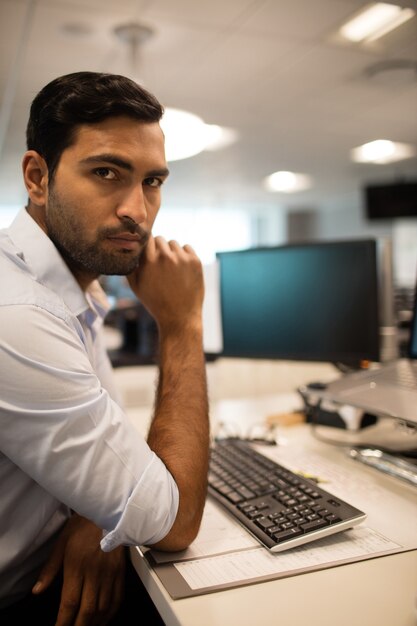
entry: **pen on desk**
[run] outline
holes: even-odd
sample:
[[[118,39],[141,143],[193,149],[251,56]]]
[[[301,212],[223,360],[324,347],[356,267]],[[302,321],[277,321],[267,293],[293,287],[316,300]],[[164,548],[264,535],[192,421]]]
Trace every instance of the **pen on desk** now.
[[[405,461],[395,458],[394,456],[377,449],[369,449],[351,448],[348,455],[353,459],[358,461],[366,465],[376,468],[385,473],[417,486],[417,468],[413,467]]]
[[[310,480],[316,483],[316,484],[329,482],[325,479],[317,476],[306,472],[301,471],[297,471],[296,473],[301,476]]]

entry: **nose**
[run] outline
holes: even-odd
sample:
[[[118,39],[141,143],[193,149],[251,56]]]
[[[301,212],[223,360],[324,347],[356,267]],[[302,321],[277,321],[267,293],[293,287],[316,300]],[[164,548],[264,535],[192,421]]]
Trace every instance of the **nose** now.
[[[138,224],[142,224],[146,219],[148,214],[143,189],[141,185],[137,185],[126,193],[117,208],[116,212],[118,217],[122,220],[128,218]]]

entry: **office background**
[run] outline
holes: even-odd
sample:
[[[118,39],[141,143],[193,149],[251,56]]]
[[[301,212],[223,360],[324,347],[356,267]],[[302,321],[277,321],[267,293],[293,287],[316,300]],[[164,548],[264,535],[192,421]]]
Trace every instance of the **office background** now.
[[[7,224],[26,198],[19,171],[30,100],[45,83],[60,74],[81,70],[118,72],[140,79],[166,106],[189,111],[201,117],[206,124],[223,126],[228,132],[222,149],[206,150],[191,158],[170,162],[171,176],[164,190],[163,209],[154,228],[160,234],[192,243],[206,263],[212,261],[216,251],[297,240],[365,236],[383,236],[393,238],[396,277],[400,284],[412,287],[415,276],[417,241],[416,219],[369,221],[365,218],[362,191],[365,184],[417,178],[417,155],[386,164],[355,163],[351,159],[352,148],[377,139],[388,139],[417,147],[417,20],[416,16],[372,44],[353,44],[340,41],[336,33],[341,24],[365,4],[367,0],[199,0],[119,0],[116,4],[111,0],[0,0],[0,225]],[[294,193],[270,192],[264,186],[265,177],[279,169],[309,176],[310,188]],[[149,27],[149,36],[135,47],[128,24]],[[392,3],[416,9],[417,3],[411,0]]]

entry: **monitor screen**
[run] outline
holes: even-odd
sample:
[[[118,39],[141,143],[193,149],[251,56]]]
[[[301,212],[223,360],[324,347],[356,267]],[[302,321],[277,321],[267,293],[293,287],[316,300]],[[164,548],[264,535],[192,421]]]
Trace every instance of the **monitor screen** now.
[[[408,181],[399,183],[367,185],[364,189],[364,197],[366,217],[370,220],[404,218],[417,217],[417,181]]]
[[[363,360],[379,360],[379,334],[377,280],[377,246],[375,240],[353,240],[349,241],[317,242],[218,253],[221,301],[221,315],[223,338],[223,356],[335,362],[357,365]]]

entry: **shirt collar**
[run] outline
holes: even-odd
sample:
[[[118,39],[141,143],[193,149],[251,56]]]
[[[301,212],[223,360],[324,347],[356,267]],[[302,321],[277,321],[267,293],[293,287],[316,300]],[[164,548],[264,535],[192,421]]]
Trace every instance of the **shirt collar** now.
[[[81,288],[52,241],[23,207],[18,213],[8,230],[10,237],[18,248],[21,255],[38,281],[48,287],[62,298],[70,310],[78,317],[89,309],[100,318],[104,317],[110,307],[106,296],[98,281],[93,281],[85,293]]]

